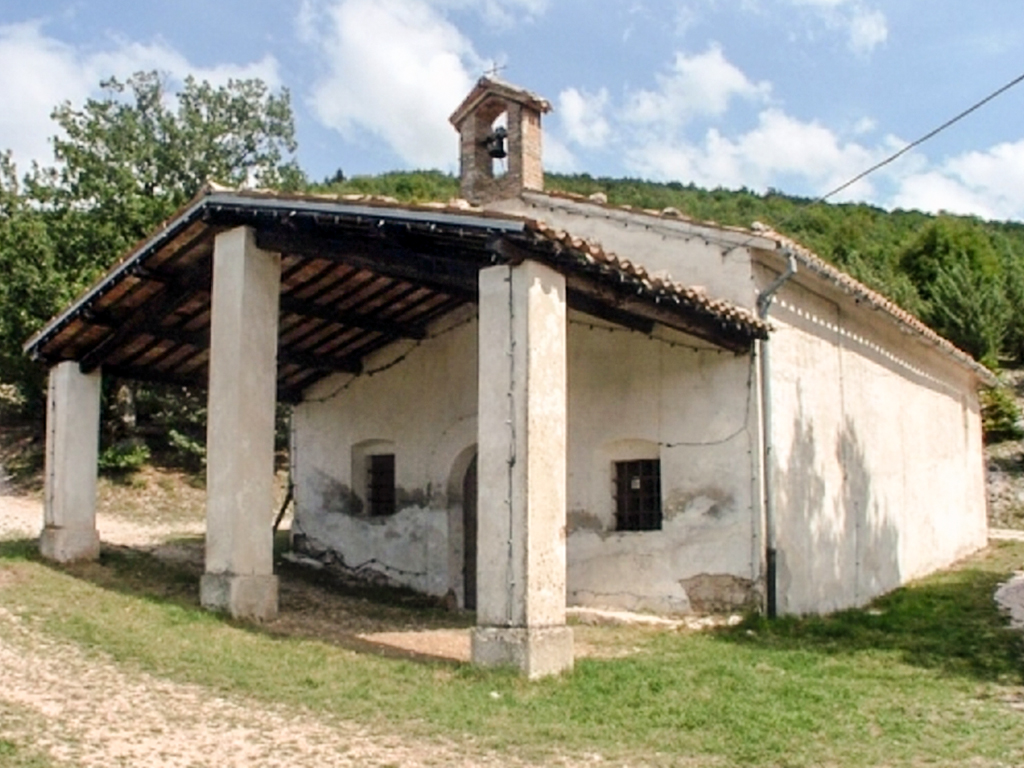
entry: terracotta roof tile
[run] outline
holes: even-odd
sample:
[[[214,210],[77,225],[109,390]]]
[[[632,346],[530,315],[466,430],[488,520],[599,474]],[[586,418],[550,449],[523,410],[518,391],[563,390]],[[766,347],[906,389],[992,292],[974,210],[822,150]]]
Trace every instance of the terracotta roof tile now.
[[[448,121],[457,127],[462,123],[475,106],[490,95],[496,95],[531,107],[543,113],[551,112],[551,105],[549,101],[535,93],[493,77],[482,76],[473,89],[453,112]]]
[[[987,385],[994,386],[999,383],[993,373],[903,308],[827,262],[806,247],[760,223],[756,222],[749,228],[722,225],[712,221],[700,220],[686,215],[674,208],[667,208],[661,211],[609,204],[596,195],[586,196],[574,193],[547,190],[529,194],[571,201],[629,213],[633,215],[655,217],[661,219],[669,218],[699,227],[708,227],[738,235],[773,241],[779,246],[779,252],[788,248],[804,267],[833,284],[845,293],[883,312],[906,331],[934,346],[972,371]]]
[[[632,280],[654,295],[664,297],[684,306],[704,313],[745,332],[754,338],[767,338],[770,326],[751,312],[727,301],[710,298],[702,288],[684,285],[671,279],[668,275],[654,274],[641,265],[605,250],[600,244],[551,227],[542,221],[526,220],[526,228],[537,236],[560,246],[586,264],[603,268],[611,272],[616,272]]]
[[[979,363],[971,356],[957,347],[913,315],[881,294],[871,289],[851,276],[826,262],[810,250],[790,238],[766,227],[756,233],[760,236],[775,240],[781,247],[790,251],[801,265],[840,288],[843,292],[866,304],[887,314],[906,330],[918,336],[969,368],[991,387],[998,383],[993,373]]]

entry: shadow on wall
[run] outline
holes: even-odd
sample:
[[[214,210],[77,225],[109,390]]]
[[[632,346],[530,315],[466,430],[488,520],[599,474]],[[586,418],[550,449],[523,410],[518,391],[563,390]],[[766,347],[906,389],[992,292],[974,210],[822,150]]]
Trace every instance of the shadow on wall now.
[[[837,442],[837,457],[843,469],[843,491],[840,503],[842,509],[836,511],[855,521],[856,590],[855,605],[861,605],[877,596],[900,586],[902,582],[899,561],[899,531],[881,493],[872,493],[872,484],[863,446],[853,422],[847,417]]]
[[[778,594],[780,610],[785,613],[823,613],[863,604],[880,593],[899,587],[898,532],[886,509],[872,493],[872,478],[865,455],[865,448],[852,421],[847,418],[836,439],[835,454],[841,473],[827,471],[819,457],[813,420],[803,415],[802,399],[794,422],[788,467],[776,469],[778,544]]]

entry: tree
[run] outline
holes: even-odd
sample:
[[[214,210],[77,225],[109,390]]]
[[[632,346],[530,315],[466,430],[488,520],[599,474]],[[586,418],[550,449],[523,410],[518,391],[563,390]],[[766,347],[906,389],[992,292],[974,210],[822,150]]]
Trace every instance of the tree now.
[[[932,285],[927,320],[935,330],[985,364],[994,367],[1007,332],[1011,311],[1000,277],[986,274],[972,267],[969,261],[965,260],[941,267]]]
[[[42,321],[54,314],[71,298],[71,290],[63,280],[56,263],[56,253],[42,214],[25,196],[18,181],[16,168],[9,152],[0,154],[0,273],[3,277],[0,281],[0,384],[17,387],[18,392],[13,396],[20,401],[27,398],[30,405],[38,404],[42,390],[42,372],[22,354],[22,342],[39,327]]]
[[[922,297],[927,301],[931,298],[931,290],[941,272],[963,263],[973,272],[989,278],[996,278],[1002,273],[999,256],[990,236],[976,220],[943,215],[929,223],[902,251],[899,258],[900,266],[912,279]]]
[[[157,72],[139,72],[123,83],[113,78],[102,83],[104,98],[87,100],[81,110],[66,102],[54,111],[53,118],[64,133],[53,138],[56,167],[37,170],[27,181],[28,193],[50,213],[51,225],[58,231],[64,266],[93,275],[190,199],[210,179],[233,187],[245,184],[291,190],[305,183],[295,159],[294,127],[288,91],[273,95],[261,80],[232,80],[218,88],[188,76],[182,89],[173,96],[174,110],[164,82]],[[85,255],[87,264],[75,263]]]
[[[1007,295],[1006,256],[1001,256],[996,234],[985,230],[977,220],[941,216],[923,229],[903,250],[899,259],[900,266],[913,282],[922,301],[921,317],[938,332],[980,360],[994,366],[1010,331],[1012,311]],[[1011,285],[1016,288],[1015,278]]]
[[[64,102],[52,115],[61,132],[53,138],[55,166],[34,168],[21,185],[8,153],[0,158],[0,266],[4,271],[0,291],[0,383],[17,384],[31,404],[41,402],[41,372],[29,367],[20,355],[21,344],[51,316],[113,264],[116,259],[195,195],[208,179],[235,186],[245,184],[293,190],[306,182],[295,160],[294,126],[288,91],[274,93],[260,80],[232,80],[220,87],[188,77],[180,91],[171,94],[157,72],[139,72],[124,82],[112,78],[102,83],[103,96],[78,107]]]

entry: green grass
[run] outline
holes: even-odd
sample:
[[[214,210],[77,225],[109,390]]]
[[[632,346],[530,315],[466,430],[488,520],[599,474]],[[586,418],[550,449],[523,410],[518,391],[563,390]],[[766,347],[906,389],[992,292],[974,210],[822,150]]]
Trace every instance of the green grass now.
[[[194,575],[131,551],[112,552],[102,564],[64,569],[41,564],[29,542],[0,542],[0,569],[15,574],[0,591],[0,605],[34,619],[44,632],[111,655],[116,661],[166,677],[350,719],[417,736],[471,737],[478,745],[534,758],[599,752],[612,760],[661,764],[726,765],[1018,765],[1024,762],[1024,715],[1007,704],[1020,699],[1024,677],[1024,644],[1019,633],[1007,630],[992,601],[993,587],[1024,560],[1024,545],[1007,543],[957,568],[899,590],[865,610],[846,611],[828,618],[785,619],[770,623],[753,617],[738,627],[703,635],[620,628],[578,628],[579,635],[640,647],[640,652],[626,658],[581,660],[572,674],[531,684],[508,672],[387,658],[323,640],[280,636],[203,612],[196,607]],[[368,610],[408,611],[417,622],[428,609],[368,604]]]
[[[4,768],[53,768],[56,764],[47,756],[38,751],[31,745],[20,739],[14,741],[0,735],[0,765]],[[3,729],[5,719],[8,715],[8,710],[0,704],[0,730]]]

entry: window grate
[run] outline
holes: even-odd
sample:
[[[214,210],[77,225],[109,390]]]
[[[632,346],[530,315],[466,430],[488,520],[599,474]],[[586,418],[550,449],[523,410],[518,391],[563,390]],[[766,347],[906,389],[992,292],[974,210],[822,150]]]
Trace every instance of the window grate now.
[[[381,516],[394,514],[396,510],[395,469],[395,458],[394,454],[369,455],[367,491],[369,512],[370,516]]]
[[[659,530],[662,526],[660,471],[660,461],[655,459],[615,462],[616,508],[616,529],[622,531]]]

